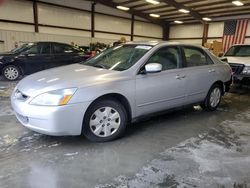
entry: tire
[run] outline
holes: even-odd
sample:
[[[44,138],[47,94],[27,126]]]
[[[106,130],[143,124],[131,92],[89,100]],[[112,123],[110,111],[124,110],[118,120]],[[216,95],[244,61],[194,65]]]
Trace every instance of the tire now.
[[[204,101],[201,105],[201,107],[207,111],[215,111],[219,105],[221,100],[222,94],[222,90],[219,84],[214,84],[210,89],[205,100]]]
[[[5,79],[10,81],[14,81],[16,80],[20,77],[21,73],[20,69],[17,66],[13,65],[7,65],[9,66],[4,67],[2,71],[2,74]]]
[[[99,101],[90,106],[86,113],[83,123],[83,127],[82,132],[85,137],[91,141],[98,142],[105,142],[114,140],[122,136],[124,133],[126,129],[127,125],[127,120],[128,120],[126,111],[123,105],[119,102],[115,100],[108,99],[104,99],[106,100]]]

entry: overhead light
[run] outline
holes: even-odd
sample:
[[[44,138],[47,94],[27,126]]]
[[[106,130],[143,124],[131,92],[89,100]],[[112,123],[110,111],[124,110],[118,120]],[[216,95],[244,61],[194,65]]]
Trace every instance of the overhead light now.
[[[155,14],[150,14],[151,17],[159,18],[160,16],[161,15]]]
[[[174,23],[181,24],[184,22],[182,21],[177,20],[175,21],[174,22]]]
[[[161,3],[159,1],[153,0],[146,0],[146,2],[150,3],[155,5]]]
[[[237,6],[243,6],[244,4],[240,1],[232,1],[233,4]]]
[[[117,6],[116,8],[121,10],[128,11],[130,8],[122,6]]]
[[[203,17],[202,20],[207,21],[211,21],[212,19],[207,17]]]
[[[179,12],[185,13],[189,13],[190,11],[186,9],[179,9]]]

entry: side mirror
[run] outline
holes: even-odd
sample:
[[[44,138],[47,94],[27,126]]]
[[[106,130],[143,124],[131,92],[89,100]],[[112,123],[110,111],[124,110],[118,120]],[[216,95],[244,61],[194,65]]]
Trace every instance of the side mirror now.
[[[163,71],[162,70],[162,65],[158,63],[150,63],[146,65],[145,68],[145,72],[148,73],[155,73]]]
[[[228,59],[226,57],[223,57],[219,59],[224,62],[228,62]]]

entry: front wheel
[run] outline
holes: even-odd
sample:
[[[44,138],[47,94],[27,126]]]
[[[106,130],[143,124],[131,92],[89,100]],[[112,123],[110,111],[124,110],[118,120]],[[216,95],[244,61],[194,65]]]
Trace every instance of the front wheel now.
[[[95,103],[92,105],[90,107],[86,113],[83,124],[83,133],[89,140],[99,142],[104,142],[113,140],[121,136],[125,131],[127,123],[127,115],[126,111],[124,107],[120,102],[112,100],[107,99]]]
[[[17,80],[20,76],[21,73],[19,68],[17,66],[11,65],[7,65],[9,66],[4,67],[2,72],[2,76],[3,75],[5,79],[12,81]]]
[[[203,108],[208,111],[212,111],[216,110],[220,103],[222,95],[222,90],[220,86],[221,85],[215,84],[210,88],[210,89],[205,100],[201,106]]]

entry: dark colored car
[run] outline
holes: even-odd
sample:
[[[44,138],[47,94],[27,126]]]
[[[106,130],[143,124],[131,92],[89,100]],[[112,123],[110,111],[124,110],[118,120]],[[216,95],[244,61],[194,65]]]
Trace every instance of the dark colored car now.
[[[32,43],[27,43],[7,53],[0,53],[0,71],[5,79],[10,80],[17,80],[20,76],[34,73],[43,70],[55,67],[76,63],[80,62],[85,60],[84,56],[84,52],[77,48],[68,44],[55,42],[36,42]]]

